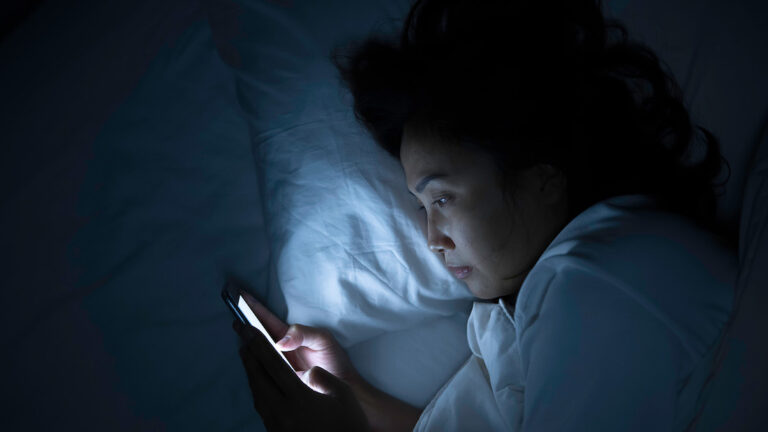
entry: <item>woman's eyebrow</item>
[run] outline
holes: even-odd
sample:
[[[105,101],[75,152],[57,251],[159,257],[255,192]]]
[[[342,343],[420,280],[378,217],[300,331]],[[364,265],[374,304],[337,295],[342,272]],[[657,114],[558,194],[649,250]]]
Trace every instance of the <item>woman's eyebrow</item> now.
[[[431,174],[426,176],[417,184],[415,188],[418,193],[421,193],[424,189],[428,183],[434,179],[439,178],[445,177],[448,175],[442,174]]]

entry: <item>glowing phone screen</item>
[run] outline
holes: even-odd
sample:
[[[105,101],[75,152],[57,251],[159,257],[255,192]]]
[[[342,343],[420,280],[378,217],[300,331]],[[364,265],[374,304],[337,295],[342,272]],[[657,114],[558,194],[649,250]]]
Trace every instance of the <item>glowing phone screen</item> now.
[[[287,364],[293,369],[285,356],[282,351],[277,348],[273,340],[265,328],[255,315],[251,309],[245,301],[242,296],[238,296],[238,307],[251,325],[259,330],[267,339],[271,343],[273,347],[280,355]]]

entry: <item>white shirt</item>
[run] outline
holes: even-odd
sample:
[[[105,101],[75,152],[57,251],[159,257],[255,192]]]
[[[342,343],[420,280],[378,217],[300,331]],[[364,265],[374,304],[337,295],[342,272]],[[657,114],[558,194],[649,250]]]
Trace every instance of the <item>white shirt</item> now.
[[[572,220],[549,245],[523,282],[514,309],[504,301],[475,303],[467,325],[467,339],[473,354],[424,410],[414,430],[465,431],[496,430],[531,431],[655,431],[684,430],[697,408],[697,400],[711,366],[711,354],[728,319],[732,304],[736,272],[736,254],[718,244],[713,237],[680,216],[653,209],[649,197],[633,195],[613,198],[592,206]]]

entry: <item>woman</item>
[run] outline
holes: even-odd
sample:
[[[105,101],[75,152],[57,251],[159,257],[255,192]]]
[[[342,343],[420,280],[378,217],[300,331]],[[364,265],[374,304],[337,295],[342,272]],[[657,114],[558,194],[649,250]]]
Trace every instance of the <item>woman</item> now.
[[[735,275],[734,256],[719,239],[713,185],[723,163],[714,136],[692,126],[677,87],[650,50],[630,41],[621,25],[604,21],[600,4],[590,0],[552,1],[519,0],[459,1],[419,0],[412,6],[399,41],[371,38],[333,57],[354,98],[355,113],[381,146],[400,159],[410,192],[421,203],[427,224],[427,245],[477,298],[468,323],[467,337],[473,355],[422,412],[373,388],[358,375],[341,348],[327,331],[298,325],[286,326],[250,297],[249,301],[299,372],[293,373],[252,329],[235,326],[246,342],[241,353],[253,391],[255,405],[269,429],[392,430],[683,430],[693,421],[710,367],[711,355],[729,316]]]

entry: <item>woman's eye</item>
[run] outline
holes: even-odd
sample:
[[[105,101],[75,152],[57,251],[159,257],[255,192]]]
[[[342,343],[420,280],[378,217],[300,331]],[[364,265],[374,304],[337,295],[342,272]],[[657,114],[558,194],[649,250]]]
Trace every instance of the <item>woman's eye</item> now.
[[[432,204],[436,204],[438,207],[443,208],[447,203],[449,199],[447,198],[449,197],[441,197],[432,202],[434,203]]]
[[[431,205],[435,205],[441,208],[445,207],[450,200],[450,197],[446,196],[444,196],[434,200],[431,204]],[[423,206],[419,206],[417,210],[420,211],[426,211],[425,207]]]

